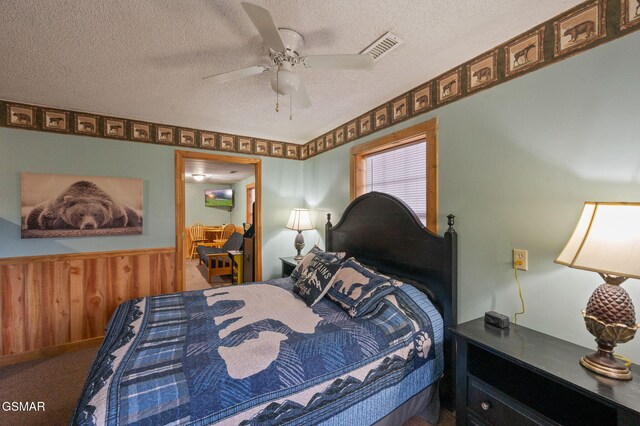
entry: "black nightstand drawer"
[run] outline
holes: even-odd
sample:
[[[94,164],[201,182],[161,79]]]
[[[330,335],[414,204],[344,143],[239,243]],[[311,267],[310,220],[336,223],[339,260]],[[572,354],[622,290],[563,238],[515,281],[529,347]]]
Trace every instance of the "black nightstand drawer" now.
[[[544,419],[501,392],[487,384],[469,375],[468,390],[468,408],[477,416],[494,425],[516,425],[523,426],[546,425],[557,425],[557,424]]]
[[[467,417],[466,424],[468,426],[486,426],[486,423],[485,423],[477,417],[470,411],[472,410],[467,409],[468,412],[465,414],[467,414],[466,419]]]

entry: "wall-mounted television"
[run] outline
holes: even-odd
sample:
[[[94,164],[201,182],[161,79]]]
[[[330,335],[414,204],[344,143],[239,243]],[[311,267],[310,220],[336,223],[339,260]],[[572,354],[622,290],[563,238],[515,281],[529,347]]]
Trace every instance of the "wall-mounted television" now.
[[[206,189],[205,192],[205,207],[233,207],[233,189]]]

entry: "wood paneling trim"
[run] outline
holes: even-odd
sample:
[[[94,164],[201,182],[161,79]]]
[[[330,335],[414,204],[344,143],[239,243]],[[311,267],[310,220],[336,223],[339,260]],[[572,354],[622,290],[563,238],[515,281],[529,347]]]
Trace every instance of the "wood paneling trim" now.
[[[24,263],[37,263],[41,261],[48,261],[46,262],[65,260],[63,261],[83,260],[96,258],[115,257],[125,255],[145,254],[164,253],[174,251],[174,247],[165,247],[161,248],[152,248],[138,249],[122,250],[103,252],[90,252],[78,253],[60,254],[48,255],[26,256],[6,258],[0,258],[0,265]]]
[[[117,305],[130,298],[176,292],[175,269],[175,248],[158,248],[138,250],[43,256],[19,257],[1,260],[0,268],[0,366],[5,356],[13,356],[103,336],[107,322]]]

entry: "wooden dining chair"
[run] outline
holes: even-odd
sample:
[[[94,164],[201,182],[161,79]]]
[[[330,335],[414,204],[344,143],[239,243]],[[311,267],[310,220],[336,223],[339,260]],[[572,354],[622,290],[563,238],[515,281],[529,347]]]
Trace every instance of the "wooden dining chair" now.
[[[190,259],[193,259],[197,254],[197,249],[198,245],[206,242],[205,232],[205,228],[203,224],[199,223],[195,223],[190,226],[189,230],[191,241]]]
[[[233,224],[226,224],[223,228],[219,239],[214,240],[211,246],[216,247],[222,247],[230,237],[235,231],[235,225]]]

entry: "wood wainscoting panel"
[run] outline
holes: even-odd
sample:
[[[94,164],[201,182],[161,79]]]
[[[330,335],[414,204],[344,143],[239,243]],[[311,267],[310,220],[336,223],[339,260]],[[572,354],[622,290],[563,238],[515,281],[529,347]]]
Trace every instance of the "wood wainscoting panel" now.
[[[16,355],[100,337],[104,335],[106,323],[119,304],[131,298],[176,292],[175,269],[175,248],[170,248],[152,249],[10,258],[0,259],[0,356]]]

